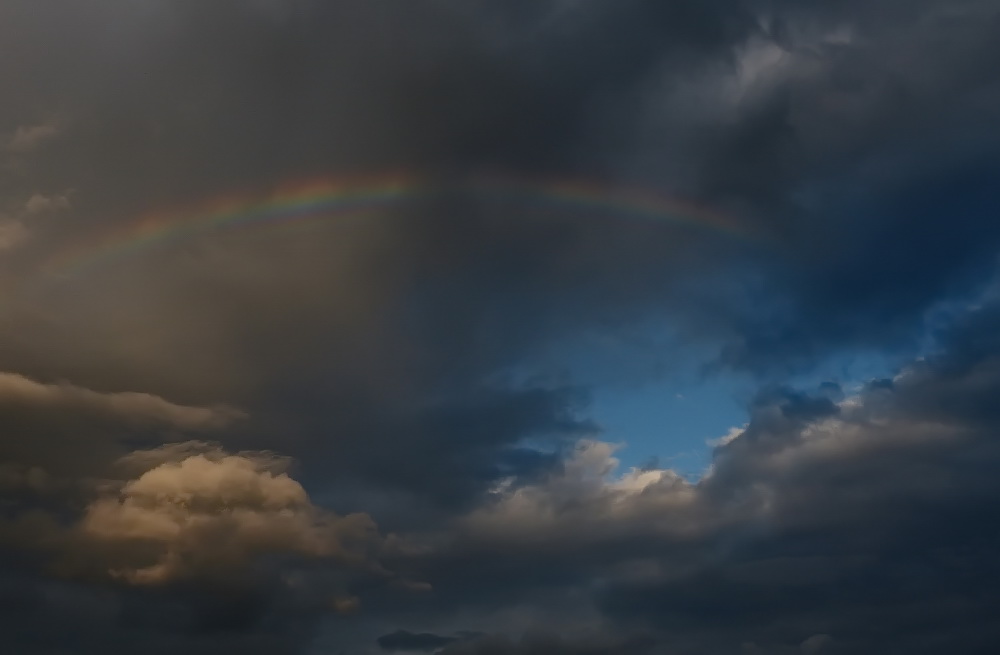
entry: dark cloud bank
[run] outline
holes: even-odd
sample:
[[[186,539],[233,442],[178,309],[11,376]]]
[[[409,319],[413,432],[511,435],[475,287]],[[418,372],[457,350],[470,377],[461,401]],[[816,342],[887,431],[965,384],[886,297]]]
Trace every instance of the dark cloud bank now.
[[[0,650],[18,653],[421,653],[497,655],[993,653],[998,640],[1000,467],[1000,308],[996,291],[1000,156],[1000,8],[991,0],[786,2],[593,0],[371,2],[102,0],[72,4],[11,0],[0,5],[0,370]],[[740,237],[663,222],[492,201],[460,191],[417,198],[375,219],[201,233],[79,271],[52,270],[53,254],[82,250],[149,210],[188,205],[235,189],[263,198],[287,180],[403,170],[447,181],[498,173],[533,179],[581,176],[680,196],[738,222]],[[649,324],[675,335],[681,351],[705,352],[710,375],[750,375],[759,382],[748,424],[713,446],[711,470],[694,483],[667,469],[618,470],[566,353],[607,347],[623,371],[653,361],[668,369],[680,354],[647,346]],[[788,376],[849,357],[875,355],[895,363],[887,379],[796,388]]]

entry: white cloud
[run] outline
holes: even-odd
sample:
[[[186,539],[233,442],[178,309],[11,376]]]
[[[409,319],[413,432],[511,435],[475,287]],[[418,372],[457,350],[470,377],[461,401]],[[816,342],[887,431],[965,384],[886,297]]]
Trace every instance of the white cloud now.
[[[742,435],[745,431],[747,426],[745,425],[740,427],[731,427],[726,434],[720,437],[706,440],[706,445],[715,448],[727,445]]]
[[[696,500],[696,489],[674,471],[662,469],[648,470],[632,469],[617,478],[613,475],[620,462],[612,455],[619,446],[599,441],[582,441],[560,471],[537,483],[514,487],[498,488],[494,502],[473,512],[464,521],[468,533],[491,539],[516,542],[559,541],[569,536],[589,541],[615,538],[625,533],[660,531],[682,532],[692,525],[686,518]]]

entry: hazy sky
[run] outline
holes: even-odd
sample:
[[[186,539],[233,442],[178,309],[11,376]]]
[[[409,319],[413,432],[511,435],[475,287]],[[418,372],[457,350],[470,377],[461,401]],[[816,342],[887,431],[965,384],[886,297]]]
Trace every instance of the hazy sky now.
[[[1000,476],[1000,2],[989,0],[0,0],[0,651],[29,655],[205,654],[714,655],[996,653],[1000,639]]]

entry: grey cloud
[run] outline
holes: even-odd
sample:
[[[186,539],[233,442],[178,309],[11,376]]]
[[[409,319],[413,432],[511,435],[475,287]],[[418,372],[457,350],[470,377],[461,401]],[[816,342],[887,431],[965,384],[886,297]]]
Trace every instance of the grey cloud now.
[[[70,208],[70,202],[67,195],[57,195],[47,196],[42,194],[36,193],[29,198],[24,206],[24,210],[28,215],[61,210],[65,210]]]
[[[822,652],[825,649],[831,644],[832,639],[829,635],[823,634],[818,634],[810,637],[803,641],[800,647],[802,653],[809,654]]]
[[[21,222],[10,219],[0,219],[0,251],[9,250],[19,245],[25,241],[29,235],[29,231]]]
[[[174,403],[155,395],[136,392],[102,392],[69,383],[43,383],[15,373],[1,373],[0,378],[0,416],[9,431],[17,437],[5,441],[0,450],[5,461],[20,466],[37,467],[62,479],[98,478],[108,473],[115,459],[129,451],[129,444],[158,442],[170,434],[219,433],[246,416],[242,411],[229,406],[194,406]]]
[[[18,611],[3,619],[8,642],[31,653],[83,642],[83,653],[98,653],[127,644],[166,653],[181,647],[198,652],[297,652],[311,640],[320,621],[357,612],[361,604],[354,591],[390,583],[395,577],[377,562],[382,540],[367,514],[339,516],[314,505],[300,484],[285,473],[289,462],[270,454],[255,452],[227,453],[212,445],[192,442],[129,455],[121,463],[124,470],[140,471],[133,480],[104,480],[96,490],[82,486],[54,499],[44,491],[49,480],[40,470],[4,470],[0,482],[0,550],[5,556],[0,576],[22,602]],[[63,628],[56,634],[45,636],[41,623],[58,617]],[[20,509],[7,519],[19,488],[30,491],[19,499]]]
[[[47,141],[53,138],[59,133],[60,129],[57,123],[51,122],[34,125],[24,125],[17,127],[7,143],[7,150],[16,153],[25,153],[33,151]]]
[[[133,194],[149,207],[165,195],[186,198],[242,184],[237,178],[263,179],[265,185],[294,171],[416,163],[427,168],[522,167],[561,170],[592,156],[599,160],[583,167],[617,174],[618,161],[601,143],[642,106],[643,86],[705,60],[724,71],[733,48],[762,31],[750,7],[725,3],[629,3],[613,7],[583,6],[572,28],[514,50],[476,44],[470,33],[521,31],[542,9],[482,7],[459,11],[445,2],[418,10],[398,4],[379,11],[337,5],[321,8],[306,2],[278,13],[223,4],[208,10],[191,5],[128,11],[94,31],[154,35],[127,58],[89,47],[75,67],[113,61],[97,79],[108,86],[108,95],[72,96],[93,118],[81,124],[74,148],[113,152],[103,159],[103,177],[133,182],[111,189],[97,179],[87,183],[94,212],[124,216],[145,208],[122,195]],[[504,227],[510,236],[501,250],[494,243],[499,221],[489,220],[479,228],[481,208],[442,206],[415,221],[419,228],[399,234],[400,244],[330,232],[359,252],[387,252],[394,268],[368,296],[392,314],[407,279],[415,279],[426,322],[415,337],[436,349],[466,347],[448,358],[487,368],[580,326],[627,320],[663,299],[698,314],[701,301],[680,297],[673,280],[686,277],[691,261],[680,261],[690,243],[668,230],[652,239],[647,231],[587,225],[553,227],[545,240],[530,220],[521,228]],[[220,360],[202,379],[234,384],[218,371],[247,365],[247,359],[206,338],[204,325],[200,334],[176,339],[207,352],[202,361]],[[281,299],[268,294],[270,307],[218,318],[218,329],[232,334],[288,311]],[[358,274],[369,280],[384,261],[373,254],[373,262],[342,272],[323,266],[308,279]],[[25,33],[46,36],[54,27],[21,13]],[[163,302],[154,320],[176,323],[174,302]],[[273,337],[262,333],[246,346],[258,357]],[[304,284],[293,272],[281,272],[275,288]],[[135,76],[132,67],[152,60],[150,82]],[[698,248],[689,260],[707,259],[705,270],[719,263]],[[721,154],[723,161],[757,161],[756,156]],[[128,120],[116,121],[102,113],[128,109]],[[199,132],[208,116],[219,116],[210,133]],[[113,2],[96,11],[96,17],[116,15]],[[682,127],[698,107],[681,115],[669,115]],[[753,333],[757,327],[748,316],[738,329]],[[347,24],[371,40],[339,32]],[[185,284],[175,292],[190,303],[191,290]],[[213,37],[224,38],[227,47],[212,51]],[[169,369],[168,362],[154,361],[145,368]],[[89,14],[80,18],[86,26],[101,22]],[[301,340],[305,352],[316,351],[310,340]],[[154,162],[141,153],[153,150],[160,155]],[[714,151],[696,142],[687,150]],[[323,257],[338,257],[327,243]],[[665,152],[678,150],[668,143],[657,145]],[[247,381],[258,372],[232,376]],[[144,323],[127,330],[149,332]],[[263,264],[255,251],[246,259]],[[249,61],[262,63],[252,75]],[[205,275],[224,276],[208,266]],[[754,119],[744,129],[757,133]],[[87,41],[88,30],[73,37]],[[194,149],[208,154],[189,158]]]
[[[699,276],[748,262],[712,246],[697,247],[676,233],[581,221],[544,230],[533,220],[489,219],[490,208],[446,204],[429,208],[389,240],[331,231],[363,263],[341,272],[317,261],[342,256],[330,242],[309,261],[317,297],[331,296],[315,279],[359,275],[373,285],[360,330],[404,317],[416,323],[418,348],[466,348],[449,356],[474,370],[505,364],[580,329],[615,327],[652,313],[671,316],[697,333],[724,340],[724,362],[759,370],[822,357],[832,345],[905,343],[924,308],[973,271],[993,243],[975,229],[995,201],[987,187],[992,167],[976,153],[989,150],[992,72],[975,54],[991,42],[989,5],[968,3],[977,15],[942,15],[933,1],[868,10],[859,4],[760,7],[752,3],[628,3],[611,7],[582,2],[570,26],[513,48],[502,45],[558,8],[391,4],[381,10],[303,3],[280,10],[188,5],[129,12],[95,31],[154,35],[127,59],[88,47],[76,67],[112,60],[100,78],[110,91],[77,99],[91,116],[72,148],[105,151],[103,178],[131,180],[124,190],[88,181],[94,219],[79,222],[89,231],[104,215],[128,216],[179,198],[188,199],[257,181],[264,186],[304,172],[417,166],[427,170],[494,168],[595,172],[666,187],[766,223],[781,223],[791,234],[778,257],[764,252],[765,299],[743,307],[728,289],[705,291]],[[256,289],[258,301],[243,301],[240,312],[212,320],[213,328],[230,334],[287,313],[290,299]],[[176,339],[204,351],[205,383],[235,384],[219,371],[253,366],[238,350],[205,337],[205,332]],[[934,218],[955,194],[969,197],[968,217],[941,236]],[[931,191],[920,180],[944,167],[969,170]],[[899,181],[866,173],[887,158],[900,163]],[[273,335],[258,334],[248,346],[256,358],[275,348]],[[270,271],[276,289],[306,284],[293,272]],[[268,369],[230,375],[240,381],[272,376],[274,363],[259,363]],[[233,255],[198,273],[224,279]],[[174,323],[175,300],[146,310]],[[962,132],[982,123],[981,145],[967,147]],[[149,60],[154,74],[145,81],[131,68]],[[48,34],[44,26],[22,15],[28,33]],[[240,279],[213,291],[224,296],[250,282]],[[944,247],[939,266],[923,267],[927,255]],[[234,259],[264,267],[260,252]],[[190,280],[172,291],[190,303]],[[855,200],[850,194],[861,185],[876,190]],[[303,352],[316,352],[316,340],[300,339]],[[916,187],[932,197],[910,201]],[[127,121],[104,116],[128,110]],[[115,16],[111,3],[96,15]],[[382,336],[398,348],[400,335]],[[168,361],[148,365],[167,372]]]
[[[30,236],[29,222],[53,213],[60,212],[70,209],[69,194],[47,196],[36,192],[28,198],[23,204],[16,206],[10,211],[0,213],[0,250],[11,250],[22,245]]]
[[[716,449],[711,471],[698,483],[687,483],[666,470],[634,470],[616,478],[608,445],[588,443],[545,480],[498,489],[495,497],[436,539],[416,538],[396,555],[405,566],[427,567],[440,612],[469,611],[469,598],[480,598],[483,613],[499,605],[521,606],[535,621],[569,607],[581,617],[596,609],[608,622],[609,634],[627,634],[640,626],[663,642],[652,652],[708,653],[745,647],[760,653],[830,652],[879,653],[895,648],[930,653],[944,646],[962,653],[988,652],[997,635],[989,616],[996,590],[987,578],[999,541],[990,521],[999,493],[991,472],[1000,455],[993,438],[997,425],[995,414],[985,412],[998,383],[980,367],[993,359],[984,355],[977,366],[962,365],[969,340],[942,341],[942,352],[903,369],[891,386],[880,384],[831,404],[828,386],[813,397],[785,392],[762,396],[746,429]],[[996,324],[992,307],[965,316],[953,334],[986,333]],[[948,396],[948,388],[963,389],[963,401],[934,405],[924,399]],[[510,642],[496,652],[521,652]],[[566,652],[590,652],[581,645]]]
[[[183,429],[210,429],[222,427],[245,415],[241,411],[227,407],[206,408],[181,406],[150,394],[131,392],[102,393],[70,384],[43,384],[17,374],[3,373],[0,377],[0,401],[7,404],[52,409],[65,408],[72,411],[119,417],[124,421],[140,423],[160,423]]]
[[[376,640],[379,647],[384,650],[392,652],[425,651],[435,651],[457,640],[459,638],[442,636],[429,633],[413,633],[402,630],[397,631],[381,636]]]
[[[447,646],[441,651],[442,655],[541,655],[545,653],[560,655],[636,655],[653,652],[656,641],[646,637],[641,637],[618,641],[605,638],[563,638],[539,632],[527,634],[516,640],[505,637],[493,636]]]
[[[815,365],[840,349],[873,348],[910,356],[930,308],[984,283],[996,248],[996,5],[991,2],[646,2],[179,2],[106,0],[57,8],[15,0],[0,6],[1,137],[11,164],[0,182],[0,207],[31,236],[5,228],[0,356],[16,375],[0,376],[0,428],[19,437],[0,447],[0,492],[17,525],[10,558],[41,571],[22,541],[59,539],[68,514],[102,529],[101,558],[130,548],[125,514],[178,536],[149,538],[125,572],[163,565],[178,588],[107,589],[3,570],[30,601],[23,615],[65,618],[67,635],[42,634],[31,618],[15,622],[23,652],[74,648],[212,652],[303,652],[324,623],[337,649],[352,650],[346,616],[371,631],[356,651],[404,626],[446,636],[470,628],[499,636],[447,644],[453,652],[773,652],[863,652],[902,634],[903,647],[975,651],[991,641],[984,608],[994,592],[962,566],[989,573],[996,537],[982,518],[992,510],[993,326],[986,314],[948,336],[943,358],[911,363],[901,377],[846,399],[832,388],[808,394],[786,386],[780,372]],[[670,225],[489,201],[460,191],[407,202],[391,215],[311,226],[203,232],[73,272],[47,269],[151,213],[236,192],[266,198],[286,180],[403,169],[451,180],[497,171],[527,178],[581,175],[648,187],[727,215],[765,243],[748,244]],[[624,340],[648,322],[669,323],[681,342],[720,350],[723,365],[775,376],[753,405],[750,426],[716,450],[712,475],[695,484],[657,467],[608,478],[613,457],[559,353],[580,338]],[[317,588],[292,589],[269,578],[224,591],[191,582],[219,562],[217,531],[236,539],[239,565],[278,545],[313,554],[323,507],[369,513],[391,532],[388,569],[432,587],[412,609],[413,596],[327,570]],[[226,524],[212,508],[194,512],[207,531],[186,531],[175,500],[185,494],[205,506],[232,500],[246,515]],[[263,488],[292,473],[309,500],[279,510],[258,502]],[[194,466],[206,482],[242,472],[253,503],[221,483],[193,489],[180,482]],[[558,638],[519,635],[559,613],[576,615]],[[575,627],[594,616],[610,624],[600,640],[577,639]],[[635,347],[614,359],[672,356]],[[649,631],[659,639],[653,646],[628,640]]]

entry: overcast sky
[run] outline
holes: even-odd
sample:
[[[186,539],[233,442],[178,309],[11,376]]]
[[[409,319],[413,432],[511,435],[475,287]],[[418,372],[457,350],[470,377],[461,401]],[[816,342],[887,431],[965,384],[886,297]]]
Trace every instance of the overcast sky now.
[[[28,655],[385,655],[911,655],[996,653],[1000,639],[1000,276],[1000,2],[986,0],[2,0],[0,13],[0,651]]]

